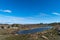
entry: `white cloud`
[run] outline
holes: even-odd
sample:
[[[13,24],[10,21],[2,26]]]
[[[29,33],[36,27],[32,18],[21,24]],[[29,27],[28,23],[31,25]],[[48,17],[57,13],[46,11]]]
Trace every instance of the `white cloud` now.
[[[10,13],[13,11],[9,10],[0,10],[1,12],[5,12]]]
[[[52,14],[60,16],[60,13],[56,13],[56,12]]]
[[[15,23],[22,24],[29,24],[38,23],[40,22],[34,19],[28,18],[18,17],[10,16],[0,15],[0,23],[5,24],[5,23],[8,24],[6,23],[11,24]]]
[[[15,23],[19,23],[20,21],[20,23],[25,19],[23,18],[16,17],[10,16],[8,16],[0,15],[0,23],[9,23],[10,24]]]

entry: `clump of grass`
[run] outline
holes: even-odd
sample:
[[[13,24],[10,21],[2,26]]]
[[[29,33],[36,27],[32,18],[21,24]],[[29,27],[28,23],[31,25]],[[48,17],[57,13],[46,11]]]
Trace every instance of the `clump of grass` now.
[[[5,38],[5,40],[27,40],[31,37],[28,35],[15,35]]]

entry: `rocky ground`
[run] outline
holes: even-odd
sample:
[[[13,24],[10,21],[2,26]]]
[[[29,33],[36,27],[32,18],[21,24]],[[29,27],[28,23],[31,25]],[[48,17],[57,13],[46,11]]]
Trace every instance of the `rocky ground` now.
[[[51,30],[46,31],[39,33],[30,34],[22,35],[13,35],[9,37],[8,37],[5,36],[0,38],[3,39],[4,38],[4,40],[60,40],[60,35],[58,35],[57,31],[54,29]]]
[[[53,29],[45,31],[38,33],[31,34],[21,35],[15,35],[5,34],[8,33],[6,30],[0,30],[0,40],[60,40],[60,35],[58,35],[58,33],[56,29]]]

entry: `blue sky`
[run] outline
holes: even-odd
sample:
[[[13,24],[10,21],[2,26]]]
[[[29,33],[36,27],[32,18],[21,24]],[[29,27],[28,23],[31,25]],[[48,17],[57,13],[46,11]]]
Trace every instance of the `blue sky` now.
[[[10,23],[8,24],[13,23],[26,24],[30,24],[43,23],[49,23],[56,22],[60,22],[60,0],[0,0],[0,23]]]

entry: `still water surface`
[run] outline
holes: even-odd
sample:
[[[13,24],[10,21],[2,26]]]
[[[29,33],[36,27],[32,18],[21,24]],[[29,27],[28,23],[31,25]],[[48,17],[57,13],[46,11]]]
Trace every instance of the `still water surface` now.
[[[42,27],[33,29],[27,30],[22,30],[15,33],[19,34],[26,34],[35,33],[40,32],[51,29],[54,28],[52,26],[48,26],[46,27]]]

